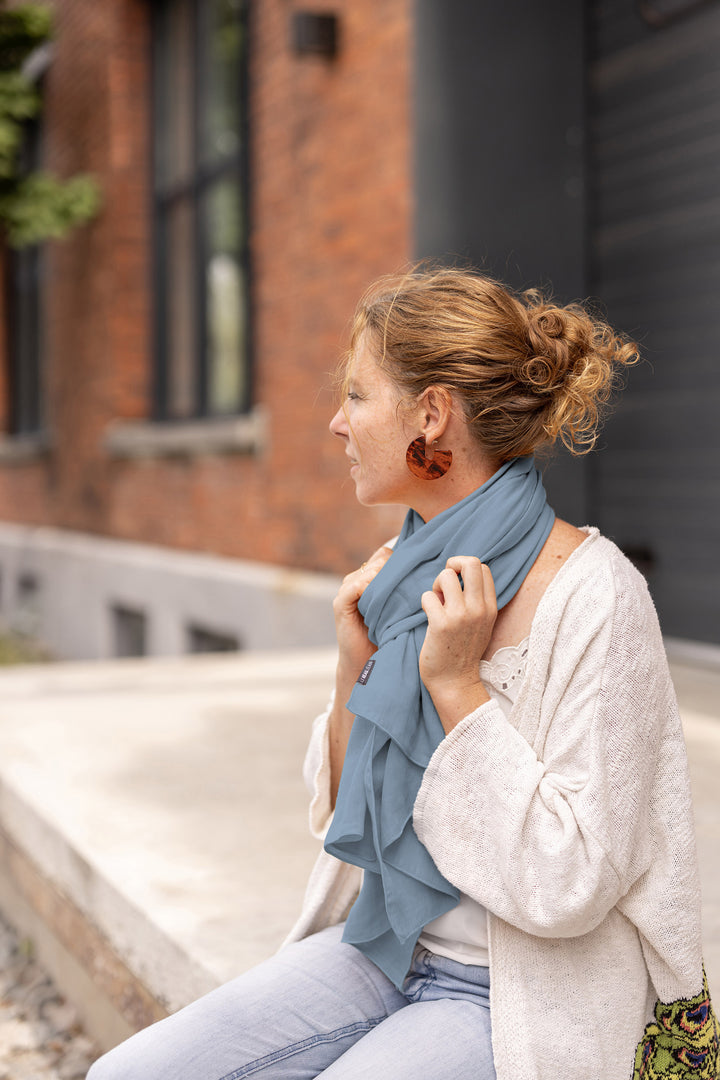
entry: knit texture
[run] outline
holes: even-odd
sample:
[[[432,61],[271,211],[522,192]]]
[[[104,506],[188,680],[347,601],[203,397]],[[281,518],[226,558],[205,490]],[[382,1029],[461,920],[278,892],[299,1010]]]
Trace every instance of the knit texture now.
[[[592,531],[551,582],[537,609],[530,636],[525,679],[508,721],[493,701],[468,716],[440,743],[426,770],[414,809],[414,828],[446,878],[488,909],[494,1056],[498,1080],[631,1080],[644,1033],[656,1022],[656,1003],[692,1002],[703,990],[700,923],[700,896],[686,756],[678,712],[656,615],[643,578],[611,542]],[[322,854],[308,890],[304,909],[291,940],[343,918],[358,886],[360,874]],[[306,765],[314,786],[310,825],[321,834],[330,816],[326,718],[316,723]],[[691,1066],[675,1060],[671,1076],[694,1076]]]

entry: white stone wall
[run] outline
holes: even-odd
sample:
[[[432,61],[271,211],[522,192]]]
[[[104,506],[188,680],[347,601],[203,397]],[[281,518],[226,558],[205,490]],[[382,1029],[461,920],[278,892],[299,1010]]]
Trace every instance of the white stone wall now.
[[[57,657],[67,659],[97,659],[118,656],[116,607],[142,613],[146,623],[146,655],[178,655],[188,652],[190,627],[236,639],[241,649],[267,649],[334,644],[332,602],[337,586],[337,578],[262,564],[98,537],[64,530],[0,523],[0,617],[4,628],[38,638]]]

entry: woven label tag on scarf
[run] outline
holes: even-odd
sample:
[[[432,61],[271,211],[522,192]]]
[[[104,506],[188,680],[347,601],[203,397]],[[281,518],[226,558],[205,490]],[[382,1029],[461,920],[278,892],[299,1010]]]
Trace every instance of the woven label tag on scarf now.
[[[376,661],[373,657],[366,662],[366,663],[360,675],[357,680],[357,683],[364,686],[367,683]]]

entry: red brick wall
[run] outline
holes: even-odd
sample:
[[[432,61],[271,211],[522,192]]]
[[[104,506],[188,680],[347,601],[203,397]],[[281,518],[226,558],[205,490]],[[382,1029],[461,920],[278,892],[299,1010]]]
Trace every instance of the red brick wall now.
[[[88,0],[54,0],[56,37],[53,60],[45,77],[44,138],[46,165],[61,176],[90,171],[99,181],[104,205],[98,218],[64,241],[46,245],[45,350],[46,405],[52,449],[48,460],[38,464],[4,466],[0,471],[0,516],[4,519],[105,533],[111,532],[110,511],[113,502],[112,467],[103,449],[103,432],[114,417],[143,417],[149,408],[150,330],[148,178],[148,21],[145,0],[109,0],[101,5]]]
[[[344,571],[397,529],[401,516],[394,508],[358,508],[340,445],[326,429],[334,407],[330,379],[357,298],[371,278],[405,264],[411,254],[410,92],[411,0],[335,0],[329,9],[340,15],[341,51],[335,60],[294,56],[289,47],[289,20],[296,3],[285,0],[255,0],[251,31],[251,113],[253,322],[255,343],[255,400],[268,411],[269,449],[257,458],[234,455],[138,461],[111,459],[103,448],[103,435],[110,420],[148,416],[151,352],[147,6],[142,0],[56,0],[58,40],[46,91],[49,162],[61,173],[87,169],[100,177],[104,194],[104,212],[94,223],[52,248],[48,325],[49,386],[54,450],[47,465],[0,467],[0,518],[37,521],[125,538],[311,568]]]

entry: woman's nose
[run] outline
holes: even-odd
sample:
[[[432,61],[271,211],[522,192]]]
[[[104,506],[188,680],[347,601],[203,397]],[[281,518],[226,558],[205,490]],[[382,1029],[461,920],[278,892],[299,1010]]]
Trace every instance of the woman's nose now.
[[[347,437],[347,422],[344,411],[341,407],[338,410],[331,420],[329,425],[329,429],[332,434],[341,437]]]

